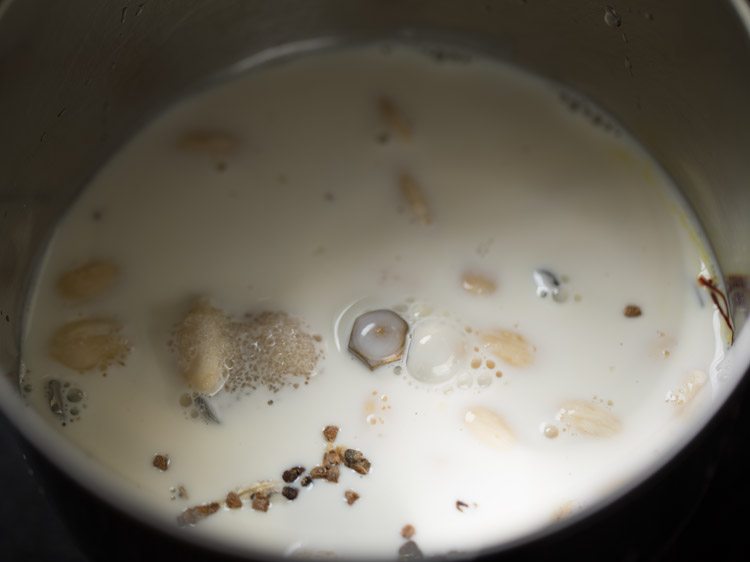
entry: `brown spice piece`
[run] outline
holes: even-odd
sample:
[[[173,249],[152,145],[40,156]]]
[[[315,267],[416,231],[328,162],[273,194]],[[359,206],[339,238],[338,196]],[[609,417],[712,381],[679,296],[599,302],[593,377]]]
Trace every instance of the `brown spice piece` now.
[[[282,490],[282,495],[286,498],[291,501],[297,498],[299,492],[297,488],[289,486],[285,486]]]
[[[327,467],[321,466],[316,466],[311,469],[310,474],[311,479],[321,479],[326,478],[327,474]]]
[[[177,496],[181,499],[188,499],[188,493],[185,487],[186,486],[180,485],[177,489]]]
[[[152,462],[153,466],[162,471],[166,471],[170,464],[170,460],[168,455],[160,454],[156,454],[154,457]]]
[[[293,467],[283,472],[282,477],[283,481],[287,483],[292,483],[301,475],[305,472],[305,467],[301,466],[296,466],[298,467]]]
[[[624,315],[629,318],[633,318],[638,317],[642,315],[642,311],[640,307],[636,305],[628,304],[624,309]]]
[[[252,502],[251,506],[254,510],[258,511],[267,512],[270,505],[270,494],[258,492],[252,496]]]
[[[337,483],[340,475],[340,470],[339,466],[335,465],[331,465],[326,468],[326,480],[333,483]]]
[[[352,449],[346,449],[344,453],[344,462],[347,467],[354,470],[358,473],[363,475],[368,474],[371,466],[370,461],[360,451]]]
[[[360,498],[359,494],[351,490],[347,490],[344,495],[348,505],[352,505]]]
[[[308,487],[312,482],[312,480],[311,476],[304,476],[300,482],[300,485],[304,487]]]
[[[340,453],[334,449],[326,451],[323,457],[323,465],[326,466],[338,465],[342,463],[342,459]]]
[[[339,427],[332,425],[327,425],[323,431],[323,434],[327,442],[333,442],[335,441],[339,431]]]
[[[468,509],[469,505],[461,500],[457,500],[455,506],[456,504],[456,509],[460,511],[460,512],[464,512],[467,507]]]
[[[409,540],[415,535],[416,531],[413,525],[409,524],[407,524],[402,528],[401,532],[401,536],[406,539]]]
[[[233,509],[237,509],[241,508],[243,504],[241,498],[237,493],[233,492],[229,492],[226,497],[225,503],[228,508]]]
[[[211,503],[192,507],[187,509],[180,514],[177,519],[179,525],[183,526],[188,525],[193,525],[215,513],[220,509],[220,505],[217,501]]]

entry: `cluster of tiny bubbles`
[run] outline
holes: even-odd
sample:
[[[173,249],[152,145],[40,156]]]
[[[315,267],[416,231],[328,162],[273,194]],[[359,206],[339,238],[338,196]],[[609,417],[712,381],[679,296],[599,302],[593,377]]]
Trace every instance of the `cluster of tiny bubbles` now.
[[[82,410],[87,408],[86,396],[83,390],[67,381],[61,381],[57,379],[50,379],[46,381],[45,389],[46,397],[50,411],[65,425],[77,421],[81,419]]]
[[[496,374],[494,361],[484,358],[476,341],[478,334],[470,327],[462,323],[448,311],[437,310],[428,303],[409,298],[391,308],[403,316],[410,327],[409,339],[401,365],[394,368],[394,374],[407,373],[410,384],[414,382],[427,385],[427,389],[437,386],[446,395],[451,394],[455,389],[464,390],[476,389],[480,391],[491,386],[494,379],[502,375]]]
[[[183,393],[179,398],[179,403],[185,410],[186,418],[201,418],[205,421],[214,422],[218,419],[217,407],[223,409],[258,390],[263,390],[274,394],[289,386],[296,389],[309,383],[310,379],[316,375],[323,356],[322,337],[312,334],[300,320],[283,312],[266,311],[247,315],[242,320],[230,322],[226,332],[226,356],[222,365],[223,388],[210,398],[192,393]]]

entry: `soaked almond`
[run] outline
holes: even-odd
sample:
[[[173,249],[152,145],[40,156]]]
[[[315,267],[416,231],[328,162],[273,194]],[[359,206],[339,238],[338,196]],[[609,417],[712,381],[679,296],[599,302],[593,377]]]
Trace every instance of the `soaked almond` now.
[[[223,385],[223,371],[228,352],[227,331],[230,322],[223,312],[213,307],[204,299],[198,299],[186,316],[178,326],[175,333],[175,348],[177,352],[180,371],[191,388],[200,393],[213,394]]]
[[[673,390],[668,392],[666,397],[666,401],[676,406],[681,407],[688,405],[694,399],[701,389],[705,386],[708,381],[708,377],[703,371],[695,370],[687,375],[680,386]]]
[[[61,297],[71,300],[86,300],[101,295],[113,286],[119,275],[119,268],[111,262],[102,260],[93,260],[81,266],[66,272],[58,279],[57,290]]]
[[[467,292],[474,295],[489,295],[494,293],[497,287],[495,281],[486,275],[474,272],[465,272],[462,277],[462,288]]]
[[[181,150],[198,153],[203,153],[213,157],[225,157],[234,151],[239,144],[239,140],[234,136],[226,132],[213,130],[192,130],[181,135],[177,142],[177,147]]]
[[[568,517],[572,514],[574,505],[572,501],[568,500],[562,504],[553,512],[552,517],[552,521],[557,522],[562,520]]]
[[[104,370],[113,364],[123,364],[130,350],[129,344],[121,334],[122,327],[116,320],[109,318],[88,318],[67,323],[57,330],[50,341],[49,352],[53,358],[70,369],[83,373],[93,371],[97,369]]]
[[[425,199],[421,188],[410,174],[405,173],[400,176],[399,183],[400,189],[404,197],[408,203],[414,215],[422,225],[429,225],[432,221],[428,206]]]
[[[616,416],[604,407],[590,401],[578,400],[572,400],[563,404],[558,414],[558,419],[580,434],[595,437],[609,437],[614,435],[621,430],[621,422]]]
[[[378,110],[383,121],[390,130],[405,141],[410,141],[412,134],[412,130],[410,125],[403,115],[401,111],[394,102],[393,100],[385,96],[381,96],[378,100]]]
[[[485,332],[480,336],[485,350],[500,359],[511,365],[519,367],[524,367],[530,365],[534,360],[535,347],[531,344],[519,333],[507,330],[495,330]]]
[[[499,449],[505,449],[512,445],[515,441],[513,433],[503,418],[495,412],[487,408],[479,406],[468,409],[464,417],[464,423],[475,438],[489,446]]]

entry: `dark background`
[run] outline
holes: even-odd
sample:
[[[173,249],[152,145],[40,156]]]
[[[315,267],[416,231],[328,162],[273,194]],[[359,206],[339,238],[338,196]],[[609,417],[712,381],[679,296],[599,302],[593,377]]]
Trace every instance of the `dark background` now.
[[[577,560],[616,560],[626,562],[704,560],[738,561],[750,560],[750,529],[744,525],[750,521],[750,456],[747,451],[750,438],[750,394],[745,390],[743,398],[735,400],[725,411],[726,420],[708,438],[709,446],[692,453],[677,466],[690,464],[690,470],[677,469],[661,476],[662,480],[640,495],[640,511],[612,520],[606,533],[585,528],[562,545],[550,545],[549,550],[512,558],[524,560],[564,560],[573,554]],[[0,542],[0,561],[26,561],[89,562],[77,547],[27,463],[14,432],[4,418],[0,417]]]

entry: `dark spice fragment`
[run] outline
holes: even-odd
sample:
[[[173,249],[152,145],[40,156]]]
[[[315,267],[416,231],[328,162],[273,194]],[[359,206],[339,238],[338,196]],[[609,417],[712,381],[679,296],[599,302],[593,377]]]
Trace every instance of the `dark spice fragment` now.
[[[456,509],[460,511],[460,512],[464,512],[465,509],[469,507],[469,505],[461,500],[457,500],[455,506],[456,504]]]
[[[424,558],[423,554],[417,545],[414,541],[409,540],[408,542],[404,543],[398,551],[399,557],[398,559],[407,561],[410,560],[420,560]]]
[[[305,472],[305,467],[297,466],[298,467],[293,467],[283,472],[282,477],[285,483],[290,483],[294,482],[297,478]]]
[[[321,466],[316,466],[311,469],[310,474],[311,479],[321,479],[326,478],[327,474],[327,467]]]
[[[307,487],[312,483],[312,479],[311,476],[304,476],[300,482],[301,486],[306,487]]]
[[[402,528],[401,532],[401,536],[406,539],[409,540],[415,535],[416,531],[413,525],[409,524],[407,524]]]
[[[360,451],[352,449],[347,449],[344,453],[344,462],[347,467],[354,470],[358,473],[364,475],[370,472],[371,463]]]
[[[166,471],[170,464],[170,460],[168,455],[160,454],[156,454],[154,457],[152,462],[153,466],[162,471]]]
[[[347,490],[344,495],[348,505],[352,505],[360,498],[359,494],[351,490]]]
[[[333,442],[335,441],[339,431],[339,429],[337,426],[329,425],[323,430],[323,434],[327,442]]]
[[[252,502],[251,506],[254,510],[258,511],[267,512],[270,505],[270,498],[269,494],[265,493],[258,492],[252,496]]]
[[[233,509],[237,509],[241,508],[243,504],[241,498],[237,493],[233,492],[229,492],[226,497],[225,503],[228,508]]]
[[[180,514],[177,519],[179,525],[183,526],[188,525],[193,525],[215,513],[220,509],[220,505],[217,501],[211,503],[192,507],[187,509]]]
[[[630,304],[624,308],[624,315],[629,318],[633,318],[638,317],[642,315],[642,311],[639,306]]]
[[[297,497],[299,492],[297,488],[289,486],[285,486],[282,490],[282,495],[289,500],[295,500]]]

